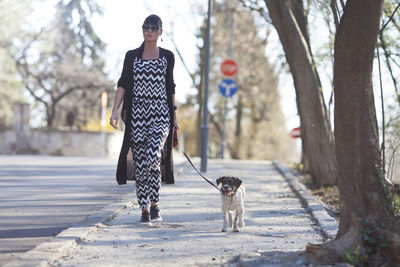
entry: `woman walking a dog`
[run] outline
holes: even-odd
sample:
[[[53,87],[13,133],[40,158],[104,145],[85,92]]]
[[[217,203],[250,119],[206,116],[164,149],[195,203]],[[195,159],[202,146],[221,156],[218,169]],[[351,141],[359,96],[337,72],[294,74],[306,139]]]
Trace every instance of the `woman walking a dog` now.
[[[176,118],[175,93],[175,86],[173,77],[174,59],[174,54],[170,51],[157,46],[157,42],[163,31],[161,18],[153,14],[146,18],[142,26],[144,41],[140,47],[126,52],[121,76],[118,82],[110,123],[114,128],[118,127],[119,118],[118,109],[123,100],[121,116],[125,124],[124,138],[118,162],[116,177],[118,184],[126,184],[127,180],[132,176],[129,170],[133,170],[133,176],[136,182],[136,193],[139,204],[142,210],[141,222],[146,223],[150,221],[161,221],[158,204],[162,175],[166,177],[165,182],[174,183],[172,159],[173,130],[179,128]]]

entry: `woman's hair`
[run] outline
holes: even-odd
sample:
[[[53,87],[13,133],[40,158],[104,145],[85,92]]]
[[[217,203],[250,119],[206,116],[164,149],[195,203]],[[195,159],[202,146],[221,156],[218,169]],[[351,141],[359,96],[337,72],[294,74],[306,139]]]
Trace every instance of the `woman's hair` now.
[[[144,25],[146,24],[158,26],[161,30],[162,28],[162,21],[160,17],[154,14],[150,15],[145,19],[145,20],[143,24]]]

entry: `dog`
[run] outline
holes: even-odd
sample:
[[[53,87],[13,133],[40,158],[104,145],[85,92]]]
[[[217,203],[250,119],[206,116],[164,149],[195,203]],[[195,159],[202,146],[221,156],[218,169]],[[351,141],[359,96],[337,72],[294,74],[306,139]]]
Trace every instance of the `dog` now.
[[[236,177],[228,176],[224,176],[216,179],[217,186],[222,183],[220,191],[221,193],[222,205],[223,225],[222,232],[226,232],[228,228],[232,228],[232,221],[233,223],[233,232],[239,232],[239,226],[240,228],[244,227],[244,206],[245,190],[243,186],[241,186],[242,180]],[[233,212],[235,213],[235,217],[233,219]]]

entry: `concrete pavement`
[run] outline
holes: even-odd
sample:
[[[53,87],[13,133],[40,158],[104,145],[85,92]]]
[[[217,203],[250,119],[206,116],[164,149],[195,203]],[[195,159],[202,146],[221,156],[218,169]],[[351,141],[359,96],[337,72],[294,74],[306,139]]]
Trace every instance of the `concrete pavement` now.
[[[310,195],[301,184],[297,183],[295,177],[279,164],[263,161],[210,160],[206,176],[212,180],[224,175],[233,175],[241,178],[246,189],[245,214],[246,226],[237,233],[230,231],[226,233],[221,232],[222,223],[219,193],[194,172],[188,163],[177,168],[179,172],[174,185],[163,185],[160,206],[164,221],[150,226],[139,224],[140,212],[135,199],[114,203],[101,210],[84,221],[62,232],[55,237],[3,266],[37,266],[41,264],[57,266],[216,266],[224,265],[240,266],[283,266],[292,265],[301,266],[305,264],[305,257],[299,255],[299,251],[303,251],[307,243],[319,243],[334,236],[337,229],[336,221],[327,214],[318,201]]]
[[[116,186],[115,175],[116,160],[101,158],[63,157],[28,155],[20,155],[14,156],[0,155],[0,266],[53,237],[74,224],[80,222],[90,215],[110,204],[133,196],[131,187]]]

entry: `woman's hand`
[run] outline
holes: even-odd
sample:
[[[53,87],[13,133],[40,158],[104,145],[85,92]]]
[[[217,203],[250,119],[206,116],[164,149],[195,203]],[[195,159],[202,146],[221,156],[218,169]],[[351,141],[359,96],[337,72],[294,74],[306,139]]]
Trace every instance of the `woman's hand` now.
[[[119,118],[119,114],[118,111],[113,112],[115,111],[113,111],[111,116],[110,119],[110,125],[115,129],[119,128],[118,127]]]

